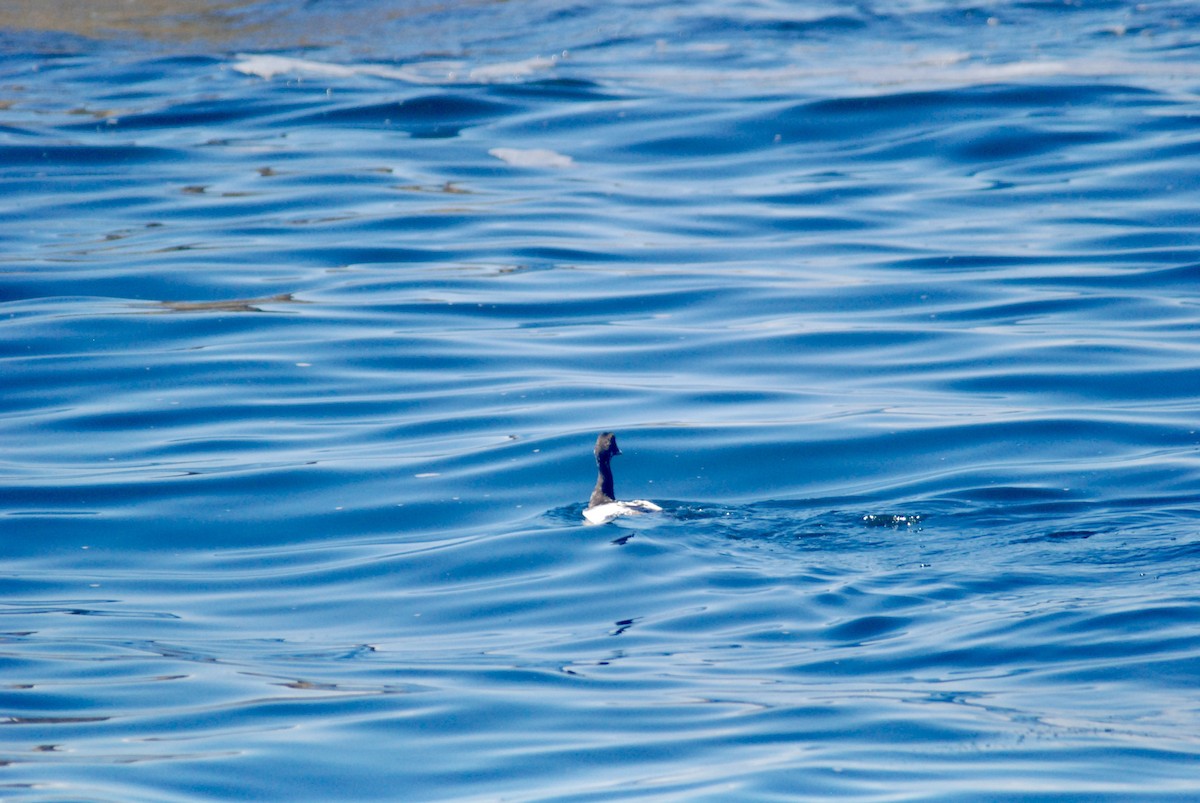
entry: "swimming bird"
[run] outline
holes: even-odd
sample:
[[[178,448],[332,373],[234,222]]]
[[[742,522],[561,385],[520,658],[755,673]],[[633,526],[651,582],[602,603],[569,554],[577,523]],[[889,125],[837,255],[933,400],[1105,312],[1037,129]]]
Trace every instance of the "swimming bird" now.
[[[613,457],[621,454],[615,434],[606,431],[598,436],[594,451],[599,474],[596,485],[584,514],[585,519],[591,524],[603,524],[621,516],[634,515],[663,510],[657,504],[645,500],[615,501],[613,478],[610,462]]]

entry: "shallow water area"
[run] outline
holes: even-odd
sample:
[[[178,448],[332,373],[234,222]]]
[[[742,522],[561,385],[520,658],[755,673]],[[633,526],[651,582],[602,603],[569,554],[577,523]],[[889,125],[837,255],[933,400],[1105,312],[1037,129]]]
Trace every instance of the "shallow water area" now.
[[[589,8],[540,3],[214,3],[95,4],[89,14],[21,1],[0,12],[0,182],[6,196],[0,267],[0,536],[5,549],[0,636],[0,795],[16,799],[187,800],[242,798],[464,800],[1159,800],[1194,796],[1200,661],[1200,446],[1195,415],[1200,394],[1197,10],[1184,3],[618,3]],[[597,432],[617,431],[616,498],[654,500],[663,512],[585,526]]]

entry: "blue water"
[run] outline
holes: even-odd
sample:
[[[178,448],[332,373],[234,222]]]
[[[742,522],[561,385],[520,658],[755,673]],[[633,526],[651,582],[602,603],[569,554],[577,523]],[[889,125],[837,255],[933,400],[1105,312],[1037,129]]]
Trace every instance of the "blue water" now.
[[[1184,2],[760,2],[466,3],[97,3],[86,14],[21,2],[0,13],[0,544],[0,796],[33,800],[1064,800],[1195,799],[1200,740],[1200,9]],[[618,432],[617,495],[658,501],[663,515],[585,527],[580,516],[595,478],[591,447],[599,430]]]

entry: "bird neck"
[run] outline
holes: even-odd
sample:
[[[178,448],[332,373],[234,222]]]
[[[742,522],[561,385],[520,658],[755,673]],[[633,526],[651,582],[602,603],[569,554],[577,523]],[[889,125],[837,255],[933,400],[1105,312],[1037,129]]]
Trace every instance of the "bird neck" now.
[[[589,502],[589,507],[614,501],[614,482],[609,459],[597,458],[598,474],[596,485]]]

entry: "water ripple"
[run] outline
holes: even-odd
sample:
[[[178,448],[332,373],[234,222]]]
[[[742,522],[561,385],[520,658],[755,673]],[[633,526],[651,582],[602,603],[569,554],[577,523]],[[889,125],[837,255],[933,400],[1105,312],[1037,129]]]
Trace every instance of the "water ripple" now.
[[[7,545],[0,650],[5,669],[6,794],[104,800],[270,797],[443,800],[959,798],[1002,787],[1012,799],[1185,798],[1194,788],[1198,516],[1197,241],[1195,10],[1186,4],[806,4],[387,6],[369,0],[340,7],[120,8],[101,1],[86,15],[0,13],[0,158],[10,211],[0,223],[8,257],[0,272],[0,527]],[[596,477],[592,443],[603,429],[621,433],[616,494],[656,500],[663,513],[583,527],[582,511]]]

